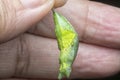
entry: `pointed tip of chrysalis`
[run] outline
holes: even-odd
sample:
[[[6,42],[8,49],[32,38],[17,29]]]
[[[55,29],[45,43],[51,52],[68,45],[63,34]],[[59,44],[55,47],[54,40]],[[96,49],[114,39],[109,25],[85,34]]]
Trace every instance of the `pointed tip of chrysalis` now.
[[[55,16],[56,18],[57,20],[57,16],[61,16],[54,10],[52,10],[54,18]]]
[[[68,30],[74,31],[75,32],[74,28],[73,27],[69,21],[62,15],[53,10],[53,14],[55,26],[57,27],[66,28]]]
[[[65,77],[68,78],[69,78],[71,73],[71,69],[67,69],[65,70],[63,71],[65,72],[59,72],[58,79],[60,80]]]
[[[60,80],[62,80],[65,76],[61,73],[59,73],[58,78]],[[66,76],[66,78],[69,78],[70,77],[70,73],[69,72]]]
[[[60,15],[53,9],[52,10],[54,18],[56,15]]]
[[[56,12],[54,11],[56,10],[52,9],[53,14]]]
[[[56,26],[56,27],[60,25],[62,23],[59,23],[63,20],[62,19],[60,16],[60,14],[59,14],[54,10],[52,10],[53,14],[54,22]]]
[[[64,76],[60,73],[59,72],[58,79],[61,80],[63,77]]]

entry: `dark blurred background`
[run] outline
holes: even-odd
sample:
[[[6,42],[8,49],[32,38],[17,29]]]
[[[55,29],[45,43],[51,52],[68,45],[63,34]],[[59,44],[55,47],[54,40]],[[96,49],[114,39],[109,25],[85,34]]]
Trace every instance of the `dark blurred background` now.
[[[118,7],[120,7],[120,0],[92,0],[90,1],[95,1],[107,4]],[[88,79],[91,80],[120,80],[120,73],[118,74],[117,74],[113,76],[107,78],[99,79]],[[78,80],[83,80],[81,79],[75,79]],[[85,78],[85,80],[86,80],[86,79]]]
[[[96,1],[104,3],[118,7],[120,7],[120,0],[90,0],[92,1]]]

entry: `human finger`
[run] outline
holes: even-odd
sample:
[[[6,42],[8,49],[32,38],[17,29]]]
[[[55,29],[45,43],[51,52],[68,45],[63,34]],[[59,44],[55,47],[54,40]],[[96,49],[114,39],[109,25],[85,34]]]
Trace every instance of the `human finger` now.
[[[63,14],[72,24],[75,28],[79,35],[80,42],[81,41],[82,41],[86,43],[90,43],[103,46],[115,48],[120,48],[120,29],[120,22],[119,24],[120,18],[120,9],[115,7],[104,4],[99,3],[85,0],[69,0],[65,6],[61,8],[58,9],[59,13]],[[52,14],[50,14],[44,18],[37,26],[29,31],[32,33],[46,37],[48,37],[55,38],[54,31],[54,25],[52,19]]]
[[[0,27],[0,42],[4,42],[12,38],[17,36],[18,34],[22,33],[28,29],[30,28],[30,26],[36,23],[42,18],[50,11],[54,4],[54,0],[0,0],[0,7],[1,5],[0,10],[1,14],[0,21],[1,26]]]
[[[40,37],[28,34],[24,34],[26,35],[22,35],[21,37],[7,43],[0,45],[0,78],[8,78],[12,77],[30,78],[40,78],[57,79],[59,66],[59,60],[58,62],[59,52],[56,40],[52,39],[44,38],[45,37]],[[120,51],[115,49],[111,49],[103,47],[96,46],[83,43],[80,43],[79,50],[75,61],[73,65],[73,71],[71,77],[72,78],[95,78],[104,77],[116,74],[117,73],[120,71]],[[11,46],[12,44],[12,48]]]

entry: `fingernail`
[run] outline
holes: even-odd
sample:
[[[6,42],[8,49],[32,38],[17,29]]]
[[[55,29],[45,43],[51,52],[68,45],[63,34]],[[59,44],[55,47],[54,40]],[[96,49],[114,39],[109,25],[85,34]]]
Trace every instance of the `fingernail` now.
[[[40,6],[41,5],[45,4],[48,0],[20,0],[22,5],[26,8],[36,8]]]
[[[55,0],[55,5],[54,6],[55,8],[63,6],[67,1],[68,0]]]

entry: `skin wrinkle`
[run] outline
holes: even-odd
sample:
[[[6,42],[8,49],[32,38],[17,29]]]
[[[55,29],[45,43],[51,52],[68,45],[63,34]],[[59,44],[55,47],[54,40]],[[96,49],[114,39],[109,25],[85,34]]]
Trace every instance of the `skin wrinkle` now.
[[[85,21],[85,26],[83,30],[82,36],[80,37],[80,41],[81,41],[85,40],[87,32],[87,30],[89,23],[88,25],[89,20],[88,22],[89,18],[88,19],[90,12],[90,6],[89,5],[90,1],[88,1],[87,5],[86,3],[87,7],[87,12],[85,13],[87,13]]]
[[[16,53],[19,53],[17,54],[16,59],[16,64],[15,62],[16,66],[14,74],[15,76],[17,69],[17,67],[19,60],[18,54],[20,54],[21,51],[22,53],[21,42],[22,41],[18,42],[17,47]],[[18,39],[19,39],[19,38],[18,37]]]
[[[22,52],[23,54],[23,48],[22,39],[22,35],[19,39],[20,43],[20,52],[17,52],[17,62],[16,66],[15,75],[22,74],[24,66],[22,65],[21,67],[21,60],[20,56]],[[18,51],[19,51],[19,50],[18,49]]]
[[[20,64],[20,55],[23,51],[22,43],[21,42],[21,38],[19,38],[20,42],[19,46],[20,44],[20,49],[18,51],[20,50],[20,52],[17,52],[17,56],[16,67],[15,74],[13,75],[19,74],[17,73],[21,73],[21,69],[20,72],[18,68],[21,66],[17,66]]]
[[[86,21],[87,19],[85,30],[84,32],[82,41],[84,42],[88,42],[86,41],[88,37],[89,38],[91,39],[89,40],[93,40],[94,36],[96,35],[97,29],[95,29],[91,26],[89,26],[90,22],[94,24],[96,23],[94,22],[92,22],[89,17],[91,16],[91,3],[92,2],[88,1],[90,3],[86,4],[88,5],[88,13],[87,17]],[[92,13],[92,15],[93,15],[93,14]],[[89,33],[89,31],[90,31],[90,32]],[[82,37],[82,36],[81,35],[81,37]]]
[[[30,56],[28,51],[28,46],[27,45],[26,39],[23,33],[23,35],[21,35],[21,37],[19,38],[20,44],[21,45],[21,49],[20,49],[21,51],[17,53],[19,55],[17,56],[17,67],[16,67],[16,73],[15,73],[15,77],[22,77],[25,76],[26,73],[27,73],[29,67],[29,63],[30,63],[29,61],[30,61]],[[19,53],[19,54],[18,53]]]

